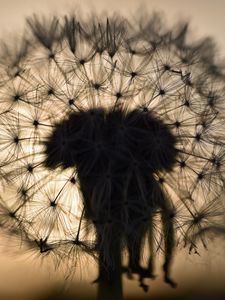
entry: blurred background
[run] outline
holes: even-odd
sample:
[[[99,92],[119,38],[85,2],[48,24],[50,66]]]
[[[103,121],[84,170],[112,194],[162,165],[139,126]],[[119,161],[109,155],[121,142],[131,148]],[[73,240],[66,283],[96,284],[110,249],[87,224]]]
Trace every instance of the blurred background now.
[[[173,0],[149,0],[145,1],[133,0],[100,0],[90,1],[82,0],[78,1],[66,0],[0,0],[0,38],[5,39],[10,39],[11,34],[22,32],[26,17],[34,13],[41,14],[62,14],[74,12],[87,16],[95,13],[99,14],[118,12],[123,15],[131,17],[134,22],[143,11],[149,13],[153,11],[160,11],[164,13],[167,21],[170,24],[183,19],[191,22],[191,33],[193,38],[213,36],[218,46],[218,54],[220,58],[225,57],[225,40],[224,36],[225,22],[225,0],[191,0],[187,1]],[[0,235],[0,300],[33,300],[38,299],[42,300],[67,299],[94,299],[97,286],[91,283],[97,276],[96,266],[94,262],[85,258],[80,260],[78,270],[73,279],[68,279],[64,285],[64,271],[54,269],[54,264],[42,262],[41,257],[21,247],[19,241],[12,241],[7,237]],[[162,261],[159,255],[157,259],[157,272],[158,276],[155,281],[150,281],[150,289],[148,293],[144,293],[138,286],[138,281],[130,281],[124,276],[124,287],[125,299],[200,299],[224,299],[225,291],[224,281],[225,275],[225,238],[216,238],[208,243],[208,251],[201,249],[200,256],[196,254],[190,255],[186,249],[177,250],[177,255],[172,269],[173,277],[178,283],[178,287],[174,290],[163,283],[161,269]]]

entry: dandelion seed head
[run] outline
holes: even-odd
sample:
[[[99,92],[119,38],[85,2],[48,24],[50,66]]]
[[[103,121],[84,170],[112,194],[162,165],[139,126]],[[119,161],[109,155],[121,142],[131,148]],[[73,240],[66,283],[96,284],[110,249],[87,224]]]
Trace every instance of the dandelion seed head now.
[[[223,204],[219,199],[224,187],[224,159],[225,155],[224,140],[224,74],[214,54],[214,43],[209,38],[191,43],[187,41],[188,24],[181,24],[170,29],[165,28],[158,14],[149,17],[149,21],[136,24],[117,16],[103,20],[91,19],[86,23],[75,16],[60,18],[42,18],[35,15],[26,21],[31,34],[14,47],[3,43],[0,55],[0,167],[2,198],[0,204],[0,227],[11,230],[17,225],[23,239],[43,253],[69,252],[75,260],[80,250],[95,257],[97,251],[100,260],[111,270],[115,268],[116,260],[111,251],[120,244],[121,251],[128,250],[130,271],[140,275],[140,279],[153,276],[151,268],[152,260],[150,255],[148,272],[139,265],[147,235],[150,235],[150,252],[154,253],[155,246],[165,251],[165,281],[174,286],[169,276],[169,271],[175,243],[197,250],[197,243],[207,244],[206,234],[211,228],[222,226]],[[160,221],[163,229],[158,230]]]

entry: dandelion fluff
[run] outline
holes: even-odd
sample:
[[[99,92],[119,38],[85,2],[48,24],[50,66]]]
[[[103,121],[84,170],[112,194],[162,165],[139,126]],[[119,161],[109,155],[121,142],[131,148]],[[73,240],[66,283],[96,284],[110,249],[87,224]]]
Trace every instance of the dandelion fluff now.
[[[166,258],[163,266],[165,281],[175,288],[175,283],[170,277],[170,268],[176,244],[197,251],[199,242],[207,247],[207,233],[216,228],[221,232],[224,220],[224,205],[220,196],[224,187],[224,170],[225,142],[224,119],[225,114],[224,97],[224,75],[214,55],[214,46],[210,39],[204,39],[193,43],[187,42],[187,23],[170,29],[164,28],[159,16],[153,15],[148,22],[132,24],[118,16],[103,20],[89,19],[87,23],[72,16],[61,18],[41,18],[35,15],[27,20],[29,35],[24,36],[16,46],[2,43],[0,58],[0,167],[1,182],[0,227],[16,234],[20,233],[22,240],[29,245],[33,244],[43,253],[59,250],[75,267],[78,253],[88,253],[99,260],[99,280],[113,282],[123,270],[139,274],[140,284],[145,290],[144,278],[154,278],[154,267],[155,249],[162,249]],[[151,253],[144,268],[142,263],[143,249],[147,239]],[[127,248],[129,260],[127,267],[121,268],[121,255]],[[162,230],[156,230],[160,222]]]

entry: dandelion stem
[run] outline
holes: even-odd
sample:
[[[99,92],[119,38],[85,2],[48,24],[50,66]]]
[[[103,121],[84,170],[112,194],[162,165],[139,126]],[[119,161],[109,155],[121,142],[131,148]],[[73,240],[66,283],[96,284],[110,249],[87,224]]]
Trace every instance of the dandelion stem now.
[[[114,262],[112,266],[106,266],[105,262],[104,261],[104,253],[100,252],[99,257],[99,274],[100,274],[98,286],[97,300],[123,300],[122,280],[122,276],[121,253],[121,248],[119,240],[118,242],[113,241],[113,250],[111,253]]]

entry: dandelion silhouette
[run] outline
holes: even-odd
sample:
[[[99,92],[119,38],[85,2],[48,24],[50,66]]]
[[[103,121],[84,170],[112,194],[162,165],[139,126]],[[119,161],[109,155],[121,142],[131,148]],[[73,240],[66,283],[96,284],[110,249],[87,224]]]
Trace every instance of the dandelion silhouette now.
[[[221,195],[224,185],[225,134],[223,128],[225,111],[224,100],[225,87],[223,69],[216,60],[213,41],[208,38],[191,43],[186,42],[188,24],[180,24],[171,29],[165,28],[159,15],[153,14],[145,24],[141,19],[136,27],[121,17],[115,16],[102,22],[96,19],[80,22],[73,16],[62,19],[55,17],[51,19],[34,17],[27,20],[30,32],[14,45],[10,46],[3,42],[0,57],[0,169],[1,180],[0,227],[11,234],[19,235],[24,243],[40,251],[43,256],[53,255],[58,264],[67,261],[69,272],[73,273],[80,256],[86,253],[98,261],[100,275],[96,281],[99,285],[98,299],[122,299],[121,275],[124,271],[132,280],[132,274],[138,274],[141,287],[147,292],[148,287],[144,280],[155,277],[154,268],[156,252],[160,250],[164,252],[164,280],[172,286],[177,286],[170,276],[170,271],[175,247],[180,246],[188,247],[190,252],[198,253],[198,244],[206,246],[211,234],[224,232],[224,204]],[[124,253],[128,254],[128,264],[124,264]],[[149,257],[144,260],[146,247]]]

